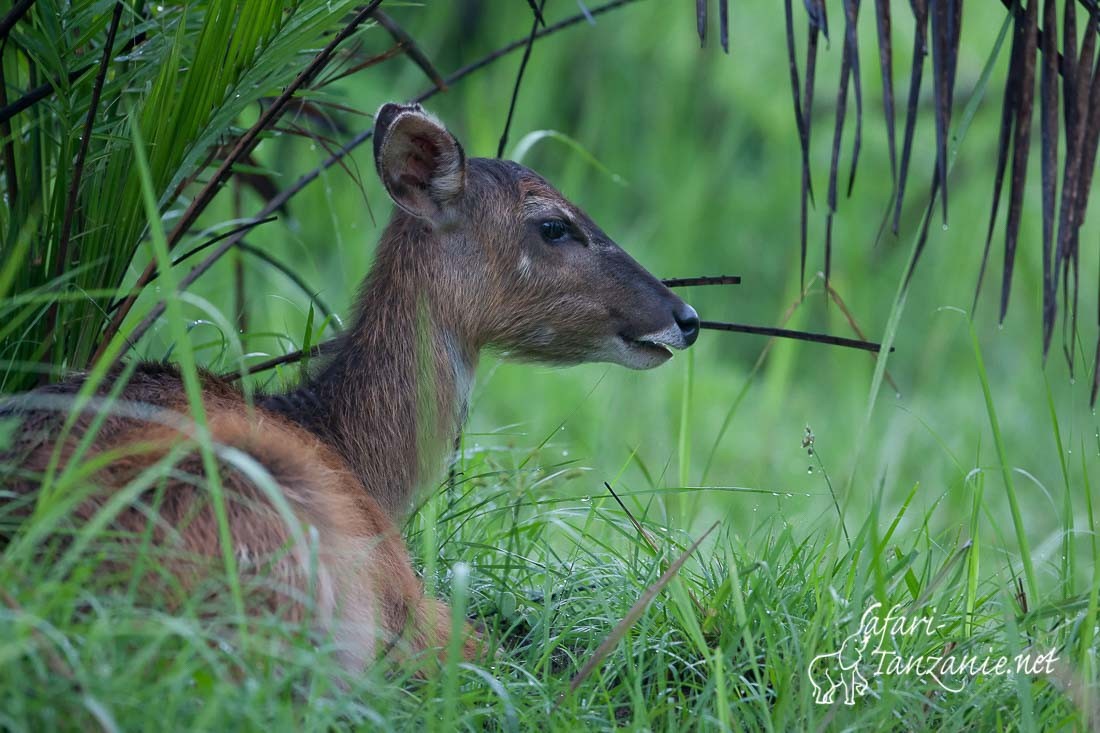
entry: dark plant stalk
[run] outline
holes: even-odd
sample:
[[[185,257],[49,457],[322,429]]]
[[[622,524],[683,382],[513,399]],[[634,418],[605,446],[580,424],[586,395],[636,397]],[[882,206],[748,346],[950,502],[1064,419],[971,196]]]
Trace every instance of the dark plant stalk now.
[[[860,5],[860,0],[845,0],[845,13],[849,22],[846,28],[846,35],[850,33],[853,37],[852,44],[850,74],[854,97],[856,114],[849,180],[847,190],[847,196],[851,197],[857,169],[862,138],[862,120],[863,112],[861,72],[860,68],[858,39],[856,35]]]
[[[612,0],[604,4],[569,17],[547,27],[535,34],[537,40],[584,21],[588,21],[597,16],[638,1],[639,0]],[[491,64],[500,58],[520,48],[525,47],[528,42],[528,37],[524,37],[497,49],[478,60],[458,69],[445,79],[447,85],[453,85],[459,80],[480,69]],[[433,89],[422,93],[411,101],[420,103],[434,96],[439,90]],[[361,143],[369,137],[369,133],[365,139],[357,141]]]
[[[13,102],[0,107],[0,123],[6,123],[14,116],[28,109],[38,102],[52,95],[56,90],[56,84],[48,82],[35,87]],[[85,74],[93,66],[87,65],[68,74],[68,80],[71,84]]]
[[[801,159],[803,171],[808,167],[808,138],[806,128],[806,120],[802,111],[801,95],[794,34],[792,0],[785,0],[784,6],[786,37],[788,56],[788,67],[791,85],[796,126],[800,141]],[[801,192],[802,200],[800,227],[800,285],[805,281],[805,267],[807,251],[807,222],[805,200],[806,195],[805,186]],[[811,20],[811,33],[814,27]],[[806,179],[804,175],[804,185]]]
[[[1054,291],[1053,258],[1054,225],[1058,138],[1058,94],[1056,61],[1052,53],[1056,48],[1056,11],[1055,0],[1045,0],[1043,22],[1046,31],[1040,43],[1043,55],[1040,77],[1041,104],[1040,108],[1041,152],[1042,220],[1043,306],[1042,347],[1044,359],[1049,350],[1056,310],[1056,300]]]
[[[1039,0],[1029,0],[1023,21],[1018,105],[1015,110],[1013,156],[1010,176],[1009,203],[1006,226],[1000,314],[999,321],[1003,323],[1007,313],[1023,204],[1023,198],[1030,147],[1031,123],[1034,95],[1035,61],[1037,44],[1038,8]]]
[[[823,0],[808,0],[804,3],[810,18],[807,30],[806,58],[804,88],[802,96],[802,114],[800,123],[803,136],[800,196],[800,287],[805,281],[805,277],[808,243],[808,209],[810,205],[816,206],[813,189],[810,164],[810,144],[812,136],[812,127],[811,122],[815,88],[816,60],[820,33],[824,33],[827,41],[827,18]]]
[[[1094,14],[1099,11],[1096,4],[1087,0],[1080,0],[1081,4],[1084,5],[1090,14]],[[1063,56],[1061,52],[1055,52],[1057,59],[1058,73],[1063,75]],[[1009,12],[1013,12],[1014,8],[1014,3],[1020,0],[1001,0],[1002,4]],[[1043,29],[1037,30],[1037,42],[1041,47],[1043,43]],[[1070,2],[1066,7],[1069,11]]]
[[[7,15],[0,19],[0,40],[5,40],[13,27],[30,9],[34,5],[34,0],[20,0]]]
[[[398,45],[404,50],[406,54],[425,74],[434,85],[441,91],[447,91],[446,83],[427,55],[407,32],[389,16],[381,10],[375,10],[373,17],[391,36]],[[536,7],[535,9],[538,19],[541,20],[541,15]],[[528,1],[534,8],[534,0]]]
[[[236,227],[218,235],[189,250],[173,261],[173,266],[177,266],[199,253],[219,242],[233,236],[246,234],[257,226],[278,220],[274,215],[258,220],[250,220]],[[119,300],[106,307],[108,313],[115,311],[123,301]],[[158,270],[154,269],[151,280],[156,278],[160,274]],[[140,292],[135,285],[134,292]]]
[[[769,327],[710,321],[700,321],[700,329],[745,333],[770,336],[825,344],[868,351],[878,353],[881,349],[881,345],[876,343],[854,339],[800,331]]]
[[[526,0],[535,17],[536,22],[544,28],[546,27],[545,19],[542,14],[542,9],[537,0]]]
[[[729,19],[728,0],[718,0],[719,12],[720,44],[725,54],[729,54]]]
[[[233,301],[233,312],[236,322],[238,333],[245,333],[248,329],[246,298],[246,276],[244,266],[244,258],[241,251],[246,244],[242,241],[238,245],[238,250],[235,254],[233,265],[234,270]],[[235,218],[239,219],[243,217],[242,202],[243,188],[244,184],[240,178],[235,178],[232,183],[232,205]]]
[[[320,89],[364,69],[400,55],[404,49],[403,45],[397,44],[381,53],[372,56],[348,67],[335,72],[318,81],[314,88]],[[329,103],[329,105],[362,115],[360,111]]]
[[[275,269],[292,282],[314,303],[325,318],[331,318],[334,312],[308,284],[293,268],[276,258],[266,251],[241,240],[237,245],[237,249],[253,256]],[[333,326],[337,330],[342,330],[334,321]]]
[[[3,147],[3,161],[9,207],[14,207],[17,199],[19,190],[11,125],[9,120],[2,120],[0,124],[0,134],[5,140]],[[4,45],[0,44],[0,107],[7,107],[6,79],[3,61]]]
[[[278,366],[297,363],[308,356],[304,350],[298,350],[281,356],[271,358],[248,368],[247,374],[251,375],[272,369]],[[308,357],[312,358],[321,356],[326,353],[331,353],[337,344],[337,340],[333,339],[315,345],[309,349]],[[229,381],[235,381],[241,377],[240,372],[230,372],[222,375],[222,379]]]
[[[888,148],[891,167],[891,173],[896,185],[897,173],[897,160],[893,76],[892,44],[891,33],[891,17],[889,0],[876,0],[876,24],[880,53],[880,65],[883,87],[883,110],[887,131]]]
[[[915,24],[913,39],[913,60],[911,64],[906,117],[900,163],[897,179],[897,189],[893,221],[893,233],[898,235],[908,173],[923,74],[924,59],[927,55],[927,0],[914,0],[913,5]]]
[[[662,282],[666,287],[680,287],[714,285],[733,285],[740,284],[742,279],[740,276],[699,276],[701,277],[675,278],[663,279]]]
[[[79,147],[74,165],[59,237],[57,256],[55,264],[55,277],[61,278],[69,263],[69,247],[85,163],[98,112],[103,87],[111,60],[115,41],[124,8],[123,3],[116,2],[112,15],[100,63],[100,67],[95,79]],[[59,306],[56,302],[51,305],[49,319],[51,333],[57,333],[57,320],[59,313]]]
[[[1004,176],[1007,169],[1008,154],[1013,135],[1013,117],[1012,112],[1018,104],[1020,91],[1018,82],[1022,74],[1022,25],[1020,14],[1016,13],[1015,8],[1010,7],[1010,12],[1014,15],[1012,43],[1004,97],[1002,104],[1000,129],[997,147],[998,154],[994,176],[991,209],[983,253],[980,263],[971,312],[976,312],[987,266],[1003,189]]]
[[[522,81],[536,38],[541,18],[541,11],[545,6],[546,0],[541,0],[535,16],[531,31],[518,71],[503,132],[498,145],[497,158],[503,157]]]
[[[1100,339],[1098,339],[1096,349],[1094,356],[1094,371],[1091,391],[1090,394],[1090,405],[1095,405],[1097,402],[1098,392],[1100,392],[1100,369],[1095,368],[1100,364]],[[1100,322],[1100,308],[1098,308],[1098,322]]]

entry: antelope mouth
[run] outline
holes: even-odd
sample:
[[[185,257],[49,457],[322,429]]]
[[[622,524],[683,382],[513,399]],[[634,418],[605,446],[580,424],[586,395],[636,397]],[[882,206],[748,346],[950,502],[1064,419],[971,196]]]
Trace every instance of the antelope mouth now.
[[[641,356],[647,357],[660,363],[672,357],[671,344],[655,340],[651,337],[647,338],[636,338],[620,332],[618,336],[621,342],[631,351]]]

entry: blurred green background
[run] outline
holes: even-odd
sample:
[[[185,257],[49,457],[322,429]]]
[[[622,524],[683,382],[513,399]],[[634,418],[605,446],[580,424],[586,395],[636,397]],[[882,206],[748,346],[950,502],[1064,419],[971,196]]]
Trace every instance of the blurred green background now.
[[[698,491],[681,500],[684,526],[722,519],[744,535],[778,520],[812,532],[834,512],[824,477],[801,443],[807,425],[854,528],[878,491],[889,513],[919,481],[911,524],[928,511],[933,531],[963,531],[973,486],[966,478],[984,470],[990,518],[1008,534],[1011,526],[970,339],[968,317],[988,221],[1008,43],[959,151],[951,178],[949,227],[936,217],[906,305],[888,368],[899,391],[885,384],[859,447],[875,361],[863,352],[792,342],[777,342],[740,403],[705,478],[704,467],[724,420],[748,380],[765,338],[705,331],[692,352],[655,371],[639,373],[599,364],[563,370],[482,359],[467,428],[466,448],[535,447],[548,436],[563,460],[584,468],[571,483],[578,497],[602,493],[604,479],[633,490],[681,485],[740,487],[751,491]],[[742,285],[682,290],[704,319],[777,326],[799,294],[799,147],[789,87],[782,7],[776,3],[732,2],[731,54],[722,54],[715,38],[700,49],[691,6],[652,1],[635,3],[537,42],[528,66],[510,135],[509,151],[532,130],[554,129],[573,139],[623,181],[616,181],[558,140],[542,140],[523,159],[584,208],[607,232],[659,277],[739,274]],[[1050,422],[1049,388],[1067,450],[1073,503],[1084,506],[1082,464],[1096,472],[1100,437],[1089,399],[1091,353],[1096,340],[1097,196],[1082,234],[1082,297],[1077,380],[1070,379],[1058,337],[1045,365],[1040,352],[1041,271],[1038,145],[1036,132],[1011,307],[1003,328],[997,322],[1004,226],[1000,221],[975,322],[1040,576],[1056,577],[1064,484]],[[872,7],[860,19],[864,113],[863,151],[852,197],[841,201],[835,221],[832,282],[870,339],[881,339],[927,197],[934,157],[931,92],[927,68],[901,235],[875,238],[892,196]],[[375,176],[369,143],[350,158],[365,183],[365,195],[337,166],[290,202],[289,216],[258,229],[246,240],[288,263],[340,314],[347,314],[391,208]],[[530,32],[530,10],[519,0],[386,5],[444,74]],[[426,105],[449,125],[472,156],[494,156],[520,61],[518,52],[465,79]],[[248,332],[243,346],[253,362],[297,348],[306,330],[309,300],[282,275],[250,259],[245,267]],[[818,205],[812,215],[808,276],[823,268],[825,201],[840,60],[842,18],[834,11],[832,43],[820,51],[811,159]],[[325,89],[330,99],[370,114],[384,101],[409,99],[431,84],[415,66],[399,57]],[[957,85],[956,124],[974,93],[1005,16],[1000,2],[967,3]],[[285,136],[265,140],[257,154],[284,187],[326,155],[315,143]],[[819,281],[787,325],[854,337],[838,307],[827,305]],[[231,315],[234,263],[229,257],[192,290],[219,311]],[[900,107],[907,93],[913,27],[900,7],[894,24],[895,80]],[[230,367],[217,327],[200,323],[192,333],[209,364]],[[263,201],[243,190],[237,210],[229,195],[207,215],[210,221],[254,214]],[[686,467],[677,461],[689,357],[695,360],[683,437],[690,449]],[[139,347],[150,358],[163,358],[171,342],[167,329],[153,332]],[[579,11],[574,0],[550,0],[545,9],[550,22]],[[850,103],[840,174],[847,181],[855,109]],[[362,34],[368,50],[385,51],[391,39],[378,28]],[[265,383],[270,388],[298,378],[292,366]],[[371,126],[370,116],[341,118],[354,132]],[[801,4],[795,3],[800,59],[805,35]],[[196,320],[210,316],[192,303]],[[152,304],[148,293],[135,314]]]

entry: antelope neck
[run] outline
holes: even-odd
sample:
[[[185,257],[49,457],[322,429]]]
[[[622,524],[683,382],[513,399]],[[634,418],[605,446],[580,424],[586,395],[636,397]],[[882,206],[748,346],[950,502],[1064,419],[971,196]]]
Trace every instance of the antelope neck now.
[[[392,518],[404,515],[419,484],[433,479],[443,466],[465,418],[466,406],[477,360],[477,350],[440,292],[448,279],[433,242],[421,226],[406,216],[396,215],[383,236],[373,268],[364,283],[353,328],[344,337],[339,351],[318,376],[272,406],[302,423],[336,447],[370,493]],[[293,405],[307,400],[315,407],[306,411]]]

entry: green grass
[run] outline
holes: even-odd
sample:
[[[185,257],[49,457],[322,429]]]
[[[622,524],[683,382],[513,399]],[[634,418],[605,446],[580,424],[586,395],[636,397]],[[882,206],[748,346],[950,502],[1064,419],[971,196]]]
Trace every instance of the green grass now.
[[[398,730],[416,726],[434,730],[631,727],[781,730],[844,727],[924,730],[1049,729],[1086,724],[1067,687],[1090,681],[1080,654],[1097,617],[1087,595],[1028,597],[1029,613],[1020,611],[1009,562],[1000,562],[967,593],[966,559],[979,550],[956,531],[937,535],[927,527],[941,510],[924,513],[911,504],[894,514],[879,506],[854,527],[851,549],[839,540],[835,519],[828,516],[815,527],[794,528],[780,507],[806,497],[776,497],[779,508],[747,535],[725,526],[689,559],[679,576],[703,612],[669,592],[660,593],[606,660],[571,694],[570,680],[663,569],[691,541],[690,533],[668,532],[645,511],[655,494],[620,487],[619,493],[659,547],[656,557],[609,495],[570,500],[555,495],[577,479],[576,468],[559,471],[553,443],[537,457],[546,468],[517,469],[518,452],[467,450],[454,491],[440,491],[406,529],[413,548],[427,530],[422,519],[431,514],[439,569],[434,586],[483,625],[496,655],[478,664],[451,663],[429,680],[406,679],[401,670],[378,668],[350,676],[334,667],[327,641],[260,617],[239,637],[228,592],[171,614],[111,588],[99,572],[102,554],[90,550],[64,575],[45,563],[16,574],[10,561],[3,566],[7,602],[0,626],[0,722],[13,730],[63,727],[146,728],[323,728],[334,724]],[[944,678],[952,693],[917,675],[874,676],[865,668],[872,689],[852,707],[816,705],[805,671],[815,655],[836,651],[872,601],[901,606],[913,619],[932,618],[935,634],[883,637],[885,649],[902,657],[953,654],[982,657],[1053,651],[1059,659],[1053,675]]]
[[[454,486],[429,487],[404,532],[428,587],[482,626],[496,655],[472,665],[451,659],[428,680],[382,666],[351,675],[335,667],[329,640],[269,618],[240,619],[231,571],[177,611],[105,569],[114,556],[102,525],[80,528],[65,556],[42,555],[80,491],[83,465],[49,479],[47,500],[0,556],[0,729],[471,729],[938,730],[1081,730],[1100,725],[1100,544],[1094,531],[1100,432],[1087,398],[1092,374],[1081,364],[1073,381],[1056,347],[1045,364],[1039,357],[1038,167],[1032,173],[1009,319],[995,326],[996,284],[988,281],[973,322],[967,316],[986,226],[1005,54],[988,65],[1003,15],[998,2],[967,10],[960,69],[957,148],[952,172],[950,228],[933,219],[929,243],[910,291],[898,290],[924,206],[932,158],[930,115],[922,121],[902,233],[874,244],[888,189],[876,64],[865,63],[866,144],[854,195],[840,205],[832,282],[870,338],[890,340],[898,350],[887,361],[816,346],[777,342],[761,362],[762,340],[706,332],[688,357],[644,375],[597,365],[563,371],[482,360]],[[511,136],[526,158],[658,275],[741,274],[742,286],[684,291],[705,318],[777,325],[800,294],[796,217],[799,154],[789,95],[781,19],[767,8],[734,3],[733,58],[697,46],[689,13],[645,1],[540,43],[532,55]],[[45,150],[42,206],[1,207],[0,330],[5,390],[67,365],[64,345],[40,363],[44,311],[54,300],[65,301],[66,344],[91,349],[83,319],[95,309],[88,266],[111,270],[124,288],[162,251],[171,216],[145,229],[178,164],[229,123],[247,126],[251,112],[232,99],[205,123],[175,96],[168,72],[133,68],[106,88],[146,80],[163,108],[136,131],[149,146],[162,130],[191,131],[192,141],[131,170],[137,151],[122,108],[97,127],[98,175],[111,184],[96,215],[125,208],[125,225],[82,240],[95,257],[54,281],[51,268],[19,269],[55,231],[82,117],[68,96],[49,101],[59,147],[44,147],[45,128],[32,126],[30,146]],[[227,258],[177,301],[130,355],[228,371],[330,336],[340,319],[326,320],[294,281],[256,257],[244,261],[248,330],[236,333],[234,264]],[[366,145],[349,162],[363,176],[366,198],[338,167],[328,171],[247,241],[291,270],[345,318],[389,210]],[[816,704],[806,668],[817,655],[838,651],[874,601],[944,625],[933,634],[886,638],[900,656],[967,654],[980,658],[1055,650],[1050,674],[981,675],[946,689],[917,674],[876,676],[863,665],[871,689],[852,706]],[[395,5],[392,12],[445,72],[531,29],[525,3],[511,3],[472,25],[463,10]],[[432,102],[473,156],[494,153],[519,59],[510,56]],[[278,89],[340,19],[308,13],[292,18],[301,32],[276,36],[249,73],[263,80],[254,95]],[[409,98],[426,86],[422,71],[396,60],[325,89],[325,97],[367,112],[384,100]],[[572,694],[571,681],[665,569],[717,520],[716,529]],[[323,151],[311,141],[285,136],[266,139],[256,157],[281,186],[317,163]],[[824,191],[839,43],[822,57],[813,157],[816,191]],[[815,283],[788,325],[848,335],[846,321]],[[263,204],[252,191],[221,197],[199,225],[222,232]],[[197,3],[189,26],[155,48],[163,56],[196,53],[205,20]],[[1081,235],[1083,282],[1097,270],[1098,200]],[[295,365],[249,381],[248,388],[275,387],[300,375]],[[899,13],[895,33],[899,86],[911,29]],[[821,267],[822,210],[811,225],[811,273]],[[42,52],[37,63],[55,77],[74,59]],[[654,542],[656,552],[602,485],[607,480]],[[102,6],[78,3],[66,11],[79,23],[103,14]],[[361,35],[370,53],[386,49],[385,36],[370,28]],[[1079,353],[1091,350],[1097,327],[1084,316]],[[153,307],[151,292],[139,299],[128,328]],[[188,269],[182,264],[158,284],[167,293]],[[137,553],[134,567],[157,567],[156,553]],[[547,14],[574,12],[573,3],[548,3]],[[813,457],[800,445],[808,425],[815,437]],[[370,120],[348,115],[342,120],[357,132]],[[873,13],[861,20],[873,48]],[[0,528],[15,529],[0,502]],[[882,387],[888,370],[901,394]],[[169,13],[156,26],[177,31]]]

